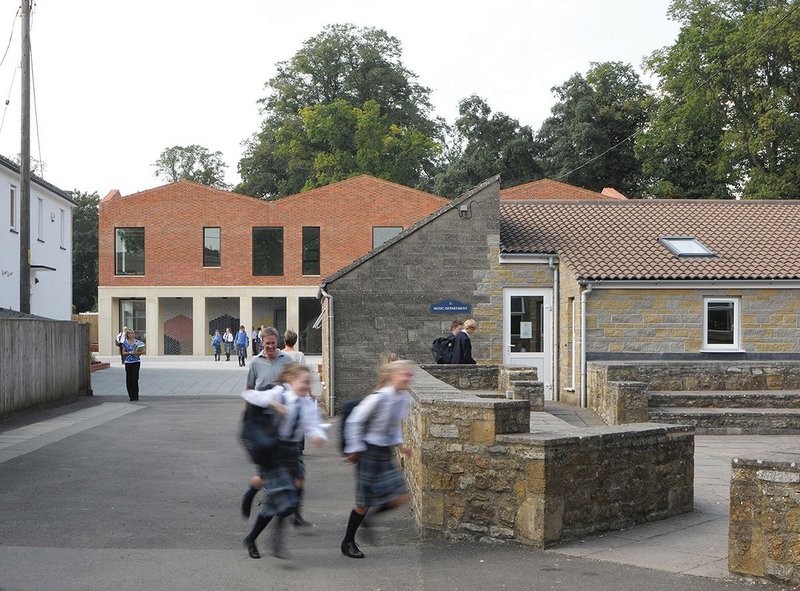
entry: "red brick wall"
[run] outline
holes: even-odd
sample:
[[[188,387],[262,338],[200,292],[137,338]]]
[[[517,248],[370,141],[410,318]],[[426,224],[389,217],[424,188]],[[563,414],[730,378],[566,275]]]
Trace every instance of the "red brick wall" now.
[[[175,183],[127,196],[116,195],[101,201],[99,219],[99,285],[104,286],[180,286],[259,285],[270,286],[319,284],[320,277],[302,276],[302,226],[319,226],[321,245],[321,277],[328,276],[372,249],[372,226],[409,226],[446,204],[445,200],[423,192],[368,176],[361,176],[272,202],[267,202],[189,182]],[[284,227],[284,274],[280,276],[252,276],[252,228],[258,226]],[[114,227],[145,227],[145,274],[141,276],[116,276],[114,264]],[[203,227],[221,227],[221,268],[203,268]]]

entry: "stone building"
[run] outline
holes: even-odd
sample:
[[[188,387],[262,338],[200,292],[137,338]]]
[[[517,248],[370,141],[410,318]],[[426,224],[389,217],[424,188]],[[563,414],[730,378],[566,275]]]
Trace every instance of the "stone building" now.
[[[800,239],[800,202],[590,199],[571,201],[535,197],[517,200],[504,189],[502,201],[498,178],[493,177],[325,280],[322,292],[327,317],[323,348],[327,347],[325,372],[333,404],[368,392],[380,353],[388,349],[417,362],[429,362],[432,339],[448,332],[452,318],[474,317],[480,325],[472,344],[478,363],[536,366],[547,398],[594,407],[587,377],[593,364],[619,362],[684,364],[687,372],[701,364],[753,364],[742,370],[754,379],[736,382],[740,390],[757,390],[764,374],[782,370],[763,366],[800,361],[800,257],[796,245]],[[438,314],[440,302],[453,302],[459,313]],[[701,380],[687,380],[688,389],[714,386]]]
[[[320,331],[312,328],[321,311],[317,295],[320,278],[329,275],[448,202],[437,196],[365,175],[274,201],[266,201],[184,181],[125,196],[113,190],[101,200],[99,212],[99,282],[98,305],[100,354],[112,354],[113,338],[124,324],[135,329],[140,338],[157,344],[148,346],[153,354],[210,355],[210,334],[228,327],[273,325],[282,333],[286,326],[298,330],[302,351],[318,354],[322,345]]]

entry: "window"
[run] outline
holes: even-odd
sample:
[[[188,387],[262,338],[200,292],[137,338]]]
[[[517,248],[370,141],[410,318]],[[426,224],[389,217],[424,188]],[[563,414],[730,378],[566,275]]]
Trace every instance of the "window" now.
[[[145,343],[147,342],[146,333],[146,301],[143,299],[121,299],[119,302],[119,311],[120,325],[119,330],[121,331],[124,326],[134,330],[137,339]]]
[[[9,220],[10,224],[10,229],[14,231],[18,231],[18,212],[17,193],[17,189],[14,185],[10,185],[9,194],[9,210],[10,216]]]
[[[61,209],[60,212],[60,248],[66,251],[67,237],[67,219],[65,210]]]
[[[510,315],[511,345],[514,353],[544,352],[544,298],[540,296],[511,296],[510,307]]]
[[[205,227],[204,232],[203,261],[203,267],[221,267],[221,231],[219,227]]]
[[[283,228],[265,227],[254,227],[252,230],[252,272],[254,276],[283,275]]]
[[[704,298],[703,344],[703,350],[712,351],[740,351],[739,332],[739,298]]]
[[[302,232],[302,241],[303,245],[302,256],[302,275],[320,275],[320,227],[303,227]]]
[[[662,237],[658,240],[672,252],[677,256],[682,257],[713,257],[717,255],[707,247],[694,237]]]
[[[372,227],[373,237],[373,241],[372,245],[373,249],[394,237],[403,231],[403,227]]]
[[[37,238],[39,242],[44,242],[44,203],[42,198],[37,198]]]
[[[115,228],[115,274],[120,275],[144,275],[145,249],[145,239],[144,228],[138,227],[132,227],[128,228]]]
[[[322,311],[322,303],[316,298],[301,297],[299,300],[299,349],[307,354],[318,355],[322,353],[322,336],[320,328],[314,328],[316,322]]]

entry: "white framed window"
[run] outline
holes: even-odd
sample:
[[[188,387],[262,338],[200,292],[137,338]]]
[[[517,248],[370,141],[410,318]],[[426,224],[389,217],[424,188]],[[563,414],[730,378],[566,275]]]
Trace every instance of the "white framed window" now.
[[[715,253],[696,238],[691,236],[670,236],[668,237],[660,237],[659,241],[674,254],[679,257],[716,257]]]
[[[42,198],[37,198],[37,238],[40,242],[44,242],[44,202]]]
[[[740,299],[736,297],[706,297],[703,301],[703,351],[716,352],[722,352],[741,351],[740,334]]]
[[[19,206],[17,195],[17,187],[13,185],[9,185],[9,226],[12,231],[18,232]]]
[[[64,209],[60,209],[60,248],[66,250],[67,246],[67,221],[66,212]]]

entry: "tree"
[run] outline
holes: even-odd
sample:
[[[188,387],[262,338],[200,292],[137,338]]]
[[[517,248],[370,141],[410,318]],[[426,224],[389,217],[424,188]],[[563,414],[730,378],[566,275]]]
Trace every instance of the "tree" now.
[[[246,142],[244,155],[238,164],[242,180],[236,191],[263,198],[272,198],[292,194],[335,178],[361,173],[375,174],[414,186],[429,184],[438,164],[439,149],[429,149],[439,136],[442,123],[431,117],[430,90],[416,82],[417,76],[403,65],[400,41],[383,30],[345,25],[328,25],[317,35],[307,40],[292,58],[277,64],[278,74],[267,83],[268,95],[260,101],[264,118],[260,131]],[[387,157],[390,162],[385,167],[375,161]],[[357,155],[356,141],[363,153]]]
[[[712,197],[787,198],[800,196],[800,23],[800,11],[795,0],[673,0],[668,15],[682,24],[675,44],[652,54],[646,64],[659,78],[660,102],[647,131],[638,139],[637,148],[646,170],[655,177],[654,192],[663,196]]]
[[[625,140],[645,126],[653,101],[649,87],[643,83],[631,65],[618,62],[592,63],[585,77],[579,73],[574,74],[562,85],[552,89],[558,98],[551,110],[552,115],[544,121],[538,135],[543,155],[545,175],[589,189],[599,191],[606,187],[613,187],[628,195],[640,195],[644,186],[641,165],[635,155],[633,138]],[[591,161],[620,142],[624,142],[603,156]]]
[[[161,153],[158,159],[153,165],[156,170],[156,176],[166,182],[177,182],[181,180],[188,180],[214,187],[225,189],[230,188],[224,181],[225,165],[221,151],[211,152],[206,148],[198,145],[190,145],[188,146],[176,146],[165,148]]]
[[[435,177],[434,190],[437,194],[453,198],[487,178],[499,173],[503,187],[511,186],[541,178],[542,174],[533,132],[530,127],[520,125],[519,121],[501,112],[492,113],[491,109],[483,98],[473,95],[462,100],[459,105],[459,115],[453,131],[453,153],[446,169]]]
[[[71,195],[77,206],[73,211],[72,238],[72,301],[74,309],[78,312],[95,311],[97,306],[98,272],[98,210],[100,198],[97,192],[89,193],[73,190]]]

